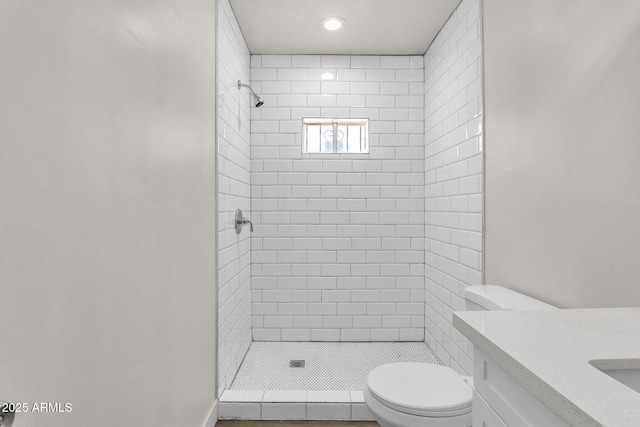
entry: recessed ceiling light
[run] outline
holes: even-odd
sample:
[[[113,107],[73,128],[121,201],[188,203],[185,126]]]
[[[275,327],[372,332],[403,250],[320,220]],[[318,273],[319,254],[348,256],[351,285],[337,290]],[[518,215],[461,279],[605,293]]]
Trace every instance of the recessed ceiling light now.
[[[344,19],[337,17],[330,17],[322,20],[320,24],[325,30],[333,32],[338,31],[342,29],[346,23]]]

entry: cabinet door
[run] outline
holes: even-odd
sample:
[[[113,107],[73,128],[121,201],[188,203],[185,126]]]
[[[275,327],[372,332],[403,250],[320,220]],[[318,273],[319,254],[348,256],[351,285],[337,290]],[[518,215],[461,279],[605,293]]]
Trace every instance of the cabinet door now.
[[[553,413],[500,367],[484,355],[481,351],[474,347],[474,388],[488,405],[498,414],[505,424],[511,427],[569,427],[566,423]]]
[[[508,427],[498,415],[478,393],[478,392],[474,390],[473,395],[473,402],[472,423],[473,427]]]

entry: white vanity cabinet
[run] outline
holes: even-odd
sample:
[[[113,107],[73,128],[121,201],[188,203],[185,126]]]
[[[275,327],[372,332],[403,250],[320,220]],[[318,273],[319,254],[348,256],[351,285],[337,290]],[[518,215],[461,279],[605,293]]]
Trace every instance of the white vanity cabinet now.
[[[494,362],[486,357],[480,350],[474,347],[474,385],[473,408],[473,427],[559,427],[568,425],[553,413],[519,384]]]
[[[536,427],[574,426],[589,427],[640,427],[640,393],[629,380],[639,369],[640,342],[637,338],[640,321],[640,308],[631,308],[489,311],[454,312],[453,325],[473,344],[474,376],[473,427],[527,426]],[[626,370],[611,376],[609,369]]]

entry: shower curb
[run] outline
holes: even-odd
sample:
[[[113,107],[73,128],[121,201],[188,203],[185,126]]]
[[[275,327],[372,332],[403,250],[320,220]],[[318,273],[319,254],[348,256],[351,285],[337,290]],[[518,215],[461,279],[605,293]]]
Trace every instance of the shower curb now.
[[[314,390],[289,390],[267,391],[243,390],[225,390],[220,398],[218,412],[218,419],[267,420],[335,420],[358,421],[374,421],[375,419],[364,402],[362,391]]]

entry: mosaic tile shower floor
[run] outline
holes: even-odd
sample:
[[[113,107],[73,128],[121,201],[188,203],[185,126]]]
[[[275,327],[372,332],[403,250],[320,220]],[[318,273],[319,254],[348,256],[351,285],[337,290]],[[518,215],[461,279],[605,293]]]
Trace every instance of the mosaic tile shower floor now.
[[[369,342],[365,343],[301,342],[253,342],[229,390],[363,390],[368,371],[379,365],[396,362],[420,362],[442,364],[424,342]],[[305,368],[293,368],[289,366],[291,360],[305,360]]]

